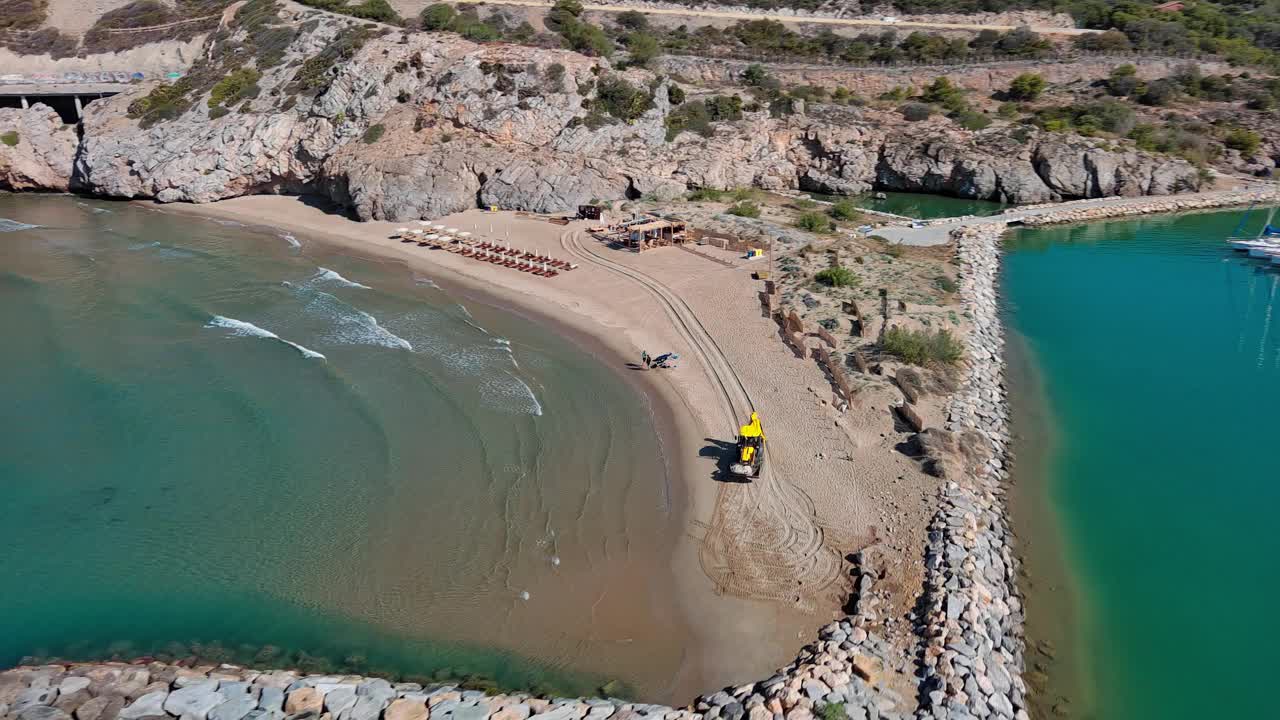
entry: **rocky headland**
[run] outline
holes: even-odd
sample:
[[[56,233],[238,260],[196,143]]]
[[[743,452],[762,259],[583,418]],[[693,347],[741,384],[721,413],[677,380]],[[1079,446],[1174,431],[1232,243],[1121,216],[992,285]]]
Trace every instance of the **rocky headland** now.
[[[534,211],[561,211],[589,201],[675,197],[692,187],[797,189],[853,195],[873,188],[928,192],[1023,203],[1081,197],[1164,194],[1198,189],[1197,169],[1183,161],[1033,129],[968,132],[943,119],[915,123],[911,134],[900,133],[901,119],[875,109],[795,104],[790,115],[755,107],[745,92],[732,121],[713,121],[699,131],[669,132],[674,98],[690,103],[733,93],[688,87],[644,69],[613,70],[606,61],[560,50],[473,43],[451,34],[408,33],[293,6],[282,9],[254,0],[215,35],[189,74],[171,86],[144,84],[87,106],[73,161],[21,144],[0,157],[0,186],[29,189],[34,183],[5,181],[17,167],[41,166],[38,185],[112,197],[204,202],[252,193],[320,193],[364,219],[403,220],[441,215],[484,204]],[[8,121],[29,125],[49,115],[37,105]]]

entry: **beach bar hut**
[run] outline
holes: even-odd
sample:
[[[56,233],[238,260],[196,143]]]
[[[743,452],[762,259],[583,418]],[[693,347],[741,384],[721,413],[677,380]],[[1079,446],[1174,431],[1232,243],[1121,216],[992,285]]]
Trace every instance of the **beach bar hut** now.
[[[686,227],[683,222],[667,220],[650,220],[650,221],[634,224],[628,226],[628,247],[640,252],[651,248],[683,243],[686,237]]]

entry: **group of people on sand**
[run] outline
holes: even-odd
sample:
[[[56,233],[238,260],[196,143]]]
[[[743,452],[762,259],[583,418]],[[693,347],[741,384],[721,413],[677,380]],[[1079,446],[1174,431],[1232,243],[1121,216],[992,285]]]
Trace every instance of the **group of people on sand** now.
[[[642,351],[641,360],[642,366],[647,370],[653,368],[671,369],[676,367],[675,363],[680,357],[676,354],[671,352],[665,353],[656,357],[651,357],[647,351]]]

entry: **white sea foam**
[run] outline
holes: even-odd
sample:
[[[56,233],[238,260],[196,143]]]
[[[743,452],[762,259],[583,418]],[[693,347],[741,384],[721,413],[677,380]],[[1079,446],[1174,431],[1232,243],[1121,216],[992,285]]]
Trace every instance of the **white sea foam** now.
[[[33,229],[41,227],[40,225],[24,223],[6,218],[0,218],[0,232],[14,232],[24,230]]]
[[[216,327],[231,330],[231,336],[240,337],[252,337],[275,340],[294,348],[305,358],[312,359],[325,359],[324,355],[309,349],[301,345],[282,338],[272,332],[247,322],[222,316],[214,316],[204,327]]]
[[[363,289],[371,289],[369,286],[347,279],[337,272],[326,268],[320,267],[317,272],[312,278],[312,282],[332,282],[342,286]]]
[[[306,306],[307,311],[329,319],[334,325],[329,337],[336,342],[347,344],[364,344],[413,351],[412,344],[381,326],[375,317],[343,301],[332,294],[312,288],[299,288],[299,291],[313,294]]]
[[[481,395],[492,408],[537,416],[543,415],[543,408],[532,389],[526,382],[516,375],[507,371],[502,371],[501,375],[494,375],[484,379],[481,385]]]
[[[413,279],[416,285],[423,285],[435,289],[440,289],[439,285],[429,278],[418,276]]]
[[[301,244],[299,240],[293,235],[289,233],[284,233],[279,236],[288,242],[289,245],[294,248],[300,248]]]

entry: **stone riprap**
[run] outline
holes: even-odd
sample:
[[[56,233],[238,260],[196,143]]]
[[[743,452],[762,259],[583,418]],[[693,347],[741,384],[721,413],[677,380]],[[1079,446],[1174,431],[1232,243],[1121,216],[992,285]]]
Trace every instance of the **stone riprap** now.
[[[1204,210],[1256,203],[1273,202],[1280,198],[1280,191],[1269,188],[1255,188],[1232,192],[1190,194],[1183,196],[1151,197],[1091,206],[1066,204],[1044,213],[1023,217],[1023,225],[1032,226],[1084,222],[1101,219]]]
[[[968,364],[964,386],[949,402],[947,427],[951,433],[975,433],[985,440],[987,455],[978,469],[946,484],[941,493],[941,506],[930,526],[925,558],[926,568],[920,661],[922,665],[918,718],[976,718],[1027,719],[1023,678],[1023,611],[1016,584],[1017,562],[1002,500],[1009,438],[1003,362],[1004,339],[998,313],[997,284],[1003,223],[989,223],[956,229],[953,234],[961,264],[960,293],[973,325],[968,341]]]
[[[256,670],[230,664],[196,665],[194,661],[172,664],[153,661],[51,664],[17,667],[0,673],[0,720],[609,720],[809,720],[832,704],[850,720],[898,720],[910,714],[909,703],[882,683],[882,672],[896,652],[866,630],[866,618],[854,614],[822,628],[817,641],[803,648],[793,662],[767,679],[705,695],[683,709],[611,698],[545,698],[524,693],[492,694],[448,684],[426,685],[353,675],[309,675],[290,670]],[[859,580],[858,589],[863,596],[870,591],[870,577]]]

